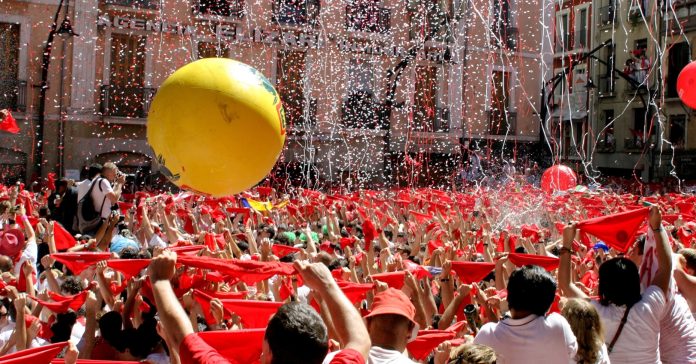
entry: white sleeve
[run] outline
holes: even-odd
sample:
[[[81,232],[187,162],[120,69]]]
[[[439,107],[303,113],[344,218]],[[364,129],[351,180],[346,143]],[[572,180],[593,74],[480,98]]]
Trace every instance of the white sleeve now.
[[[651,285],[643,293],[641,301],[645,303],[646,307],[649,311],[650,317],[651,322],[657,326],[654,327],[659,327],[660,321],[665,313],[667,305],[666,299],[662,289],[657,286]]]
[[[113,192],[113,189],[110,182],[107,179],[103,178],[100,182],[102,189],[103,194],[105,195],[111,192]]]
[[[26,262],[29,262],[33,267],[35,271],[37,267],[36,265],[38,253],[38,247],[35,239],[33,238],[28,240],[19,260],[17,264],[14,265],[14,271],[16,276],[18,277],[20,273],[22,265]]]

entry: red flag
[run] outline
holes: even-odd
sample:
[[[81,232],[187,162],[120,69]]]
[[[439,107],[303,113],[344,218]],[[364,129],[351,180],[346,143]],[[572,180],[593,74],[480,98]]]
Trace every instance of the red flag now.
[[[75,246],[77,243],[76,239],[58,222],[54,222],[54,236],[55,246],[58,251],[66,250]]]
[[[301,251],[301,249],[290,246],[279,244],[274,244],[272,247],[272,251],[274,255],[278,256],[280,258],[284,257],[290,254],[296,253]]]
[[[621,252],[625,253],[634,242],[635,235],[641,224],[645,221],[648,216],[649,208],[645,207],[640,209],[592,219],[586,220],[577,224],[578,229],[586,233],[593,235],[607,244]]]
[[[475,282],[479,282],[486,277],[489,273],[495,269],[495,263],[477,262],[467,262],[457,261],[451,263],[451,269],[458,277],[461,283],[466,284],[470,284]]]
[[[127,281],[131,278],[137,275],[150,264],[150,259],[113,259],[111,260],[107,260],[107,265],[113,269],[120,272],[124,275],[124,281]]]
[[[283,304],[283,302],[276,302],[236,299],[221,299],[224,309],[239,316],[245,328],[265,328],[267,325],[269,320]]]
[[[234,363],[245,363],[254,364],[258,363],[260,359],[265,332],[265,329],[250,329],[226,331],[210,331],[198,333],[199,337],[209,345],[215,349],[220,355]]]
[[[223,259],[200,256],[190,256],[182,255],[177,258],[177,262],[189,266],[204,269],[210,269],[219,272],[223,274],[242,279],[246,284],[253,284],[261,280],[267,279],[277,274],[284,275],[290,275],[297,274],[292,264],[279,262],[265,262],[249,260],[227,259]]]
[[[362,225],[362,228],[365,241],[365,247],[366,249],[370,249],[372,243],[376,237],[377,237],[378,233],[372,221],[366,218]]]
[[[408,352],[416,359],[420,361],[425,360],[429,355],[438,345],[447,340],[453,339],[455,337],[455,333],[447,330],[429,330],[428,332],[420,334],[420,331],[418,336],[407,344]]]
[[[6,114],[4,118],[0,122],[0,130],[8,132],[12,134],[16,134],[19,133],[20,129],[17,124],[15,118],[14,118],[9,110],[6,110]]]
[[[60,343],[52,344],[24,350],[3,356],[0,360],[0,364],[31,364],[48,363],[63,350],[64,347],[68,345],[68,342],[62,342]]]
[[[95,264],[100,261],[107,260],[111,257],[111,253],[83,252],[78,253],[59,253],[51,254],[52,258],[62,263],[76,275],[80,274],[84,270],[90,266]]]
[[[70,309],[77,311],[84,303],[89,293],[89,290],[85,290],[78,294],[71,296],[64,297],[64,296],[55,295],[61,298],[57,300],[53,298],[55,302],[49,302],[41,300],[35,297],[30,297],[38,303],[50,310],[56,313],[66,313]]]
[[[361,284],[342,281],[337,283],[339,287],[350,301],[354,304],[360,301],[365,299],[368,292],[374,288],[374,284]]]
[[[398,271],[396,272],[392,272],[375,274],[371,275],[373,281],[379,281],[387,284],[390,288],[401,289],[404,284],[405,275],[405,271]]]
[[[206,233],[204,240],[206,245],[211,251],[215,251],[220,250],[225,248],[226,242],[224,238],[223,234]]]
[[[514,264],[519,267],[527,265],[536,265],[542,267],[548,271],[552,271],[558,267],[560,261],[558,258],[552,257],[529,254],[511,253],[508,256],[510,262]]]

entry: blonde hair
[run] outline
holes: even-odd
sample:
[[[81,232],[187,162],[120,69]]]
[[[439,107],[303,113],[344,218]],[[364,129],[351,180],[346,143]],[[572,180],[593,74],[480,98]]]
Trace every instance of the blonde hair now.
[[[452,349],[450,355],[449,364],[496,364],[497,357],[493,349],[487,346],[475,344],[464,344]]]
[[[565,304],[561,312],[570,325],[572,330],[576,337],[578,345],[578,349],[575,360],[580,364],[593,364],[597,362],[604,342],[604,331],[597,311],[589,301],[577,299],[569,299]]]

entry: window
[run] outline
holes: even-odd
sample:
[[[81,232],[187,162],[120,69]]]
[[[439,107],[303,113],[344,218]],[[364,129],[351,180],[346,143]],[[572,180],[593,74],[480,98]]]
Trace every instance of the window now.
[[[417,130],[434,131],[434,122],[438,115],[437,102],[437,91],[438,87],[437,76],[437,68],[434,66],[418,66],[416,69],[415,92],[414,98],[415,100],[415,108],[413,116],[414,126]]]
[[[510,111],[510,79],[511,75],[509,71],[492,71],[489,116],[489,130],[491,135],[503,135],[515,133],[514,116]]]
[[[346,7],[346,28],[351,31],[374,32],[385,33],[390,31],[390,22],[391,10],[380,7],[376,0],[351,0]]]
[[[680,42],[672,45],[669,49],[667,83],[667,97],[678,97],[677,86],[677,77],[682,70],[690,61],[690,48],[688,42]]]
[[[373,66],[370,62],[363,60],[355,59],[350,61],[349,70],[347,74],[347,89],[346,96],[343,103],[342,113],[343,125],[349,128],[375,128],[378,114],[378,105],[375,99],[374,90],[374,71]]]
[[[282,24],[296,25],[307,24],[315,24],[318,18],[320,10],[320,4],[319,0],[274,0],[273,6],[274,20]]]
[[[200,14],[236,18],[241,18],[244,14],[244,0],[198,0],[198,5],[197,9]]]
[[[614,109],[607,109],[602,112],[603,118],[603,125],[599,125],[602,127],[602,138],[603,146],[607,148],[613,148],[615,145],[614,127],[612,123],[613,123],[614,119]],[[599,146],[602,147],[602,145]]]
[[[20,28],[19,24],[0,23],[0,54],[3,54],[0,58],[0,109],[8,109],[17,110],[18,102],[19,83],[18,79],[19,61],[19,42]]]
[[[676,148],[683,148],[685,143],[686,127],[686,115],[671,115],[670,118],[669,140],[672,145]]]
[[[506,29],[510,24],[510,7],[509,0],[493,0],[492,7],[492,17],[491,30],[496,36],[501,37],[504,35]]]
[[[228,46],[217,42],[199,42],[197,47],[199,59],[206,58],[229,58],[230,50]]]
[[[145,47],[146,37],[134,35],[113,33],[111,42],[110,83],[105,96],[108,107],[104,108],[108,115],[123,117],[143,117],[145,112],[144,107],[145,96],[144,81]]]
[[[568,79],[567,75],[561,78],[556,86],[554,90],[554,106],[562,102],[563,102],[563,97],[567,96],[568,83],[569,77]],[[555,75],[559,75],[565,70],[561,68],[557,68],[559,69],[555,69]]]
[[[562,52],[566,51],[570,49],[569,22],[569,15],[568,11],[562,12],[564,13],[557,14],[556,21],[556,52]]]
[[[634,108],[634,119],[633,128],[631,129],[632,139],[632,144],[629,144],[629,146],[637,149],[643,148],[644,144],[647,140],[648,135],[647,135],[650,119],[650,117],[647,113],[645,108]]]
[[[588,26],[587,28],[588,20],[588,12],[587,8],[580,8],[576,13],[576,19],[574,32],[575,44],[574,43],[575,48],[585,48],[589,45],[588,40]]]
[[[599,65],[600,69],[599,88],[599,96],[608,96],[613,95],[615,84],[615,75],[613,70],[615,69],[615,45],[611,43],[606,46],[602,52],[602,60],[604,63],[600,62]]]
[[[424,6],[416,5],[409,8],[410,33],[409,33],[411,40],[423,40],[428,41],[432,40],[441,42],[450,40],[451,36],[451,19],[447,3],[437,0],[426,0]]]
[[[280,50],[278,54],[276,73],[277,88],[281,98],[285,111],[287,124],[289,130],[293,126],[298,126],[304,122],[304,82],[306,58],[306,53],[302,51],[296,51]]]

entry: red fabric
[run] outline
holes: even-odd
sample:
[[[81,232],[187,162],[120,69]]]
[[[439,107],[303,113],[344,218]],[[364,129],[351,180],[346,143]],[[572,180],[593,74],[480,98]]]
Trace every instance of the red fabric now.
[[[80,274],[84,270],[102,260],[107,260],[111,257],[110,253],[81,252],[80,252],[78,253],[59,253],[51,254],[52,258],[62,263],[76,275]]]
[[[243,329],[245,330],[222,331],[213,331],[198,333],[199,337],[208,345],[215,349],[222,356],[229,361],[239,363],[247,363],[251,364],[258,363],[260,359],[265,332],[265,329]]]
[[[558,268],[560,260],[554,257],[542,256],[530,254],[510,253],[508,256],[510,262],[514,264],[519,267],[527,265],[536,265],[542,267],[548,271],[552,271]]]
[[[193,333],[186,336],[182,341],[179,348],[180,364],[242,364],[241,362],[231,361],[222,356],[219,352],[198,335],[200,334]],[[228,345],[233,344],[225,339],[223,342]],[[217,339],[214,343],[220,343]],[[232,331],[224,331],[224,333],[230,332]]]
[[[409,260],[404,260],[403,263],[405,269],[409,271],[417,280],[421,280],[425,278],[432,278],[432,274],[424,267]]]
[[[409,212],[416,220],[418,224],[423,224],[431,220],[432,218],[432,216],[414,211],[409,211]]]
[[[174,252],[175,252],[179,255],[184,254],[196,254],[205,246],[199,245],[181,245],[183,246],[169,247],[168,249]]]
[[[584,232],[593,235],[615,249],[625,253],[633,243],[636,233],[640,226],[648,216],[649,208],[645,207],[640,209],[592,219],[578,223],[577,227]]]
[[[243,299],[247,297],[248,293],[247,291],[232,292],[214,291],[209,291],[199,290],[203,293],[211,297],[221,299]]]
[[[142,364],[142,362],[134,361],[128,361],[106,360],[102,360],[82,359],[78,359],[75,364]],[[55,359],[50,362],[52,364],[64,364],[66,360],[62,359]]]
[[[540,233],[538,227],[535,225],[522,225],[521,228],[521,236],[525,238],[529,238],[533,242],[538,242],[540,238]]]
[[[392,288],[401,289],[404,284],[405,275],[405,271],[399,271],[395,272],[392,272],[375,274],[371,275],[373,281],[379,281],[385,283]]]
[[[56,175],[56,174],[52,172],[47,174],[47,186],[48,190],[52,191],[52,192],[56,191],[55,181]]]
[[[453,339],[455,336],[454,332],[443,330],[429,330],[429,332],[423,334],[419,334],[414,340],[410,341],[407,345],[408,352],[416,359],[420,361],[426,359],[429,355],[438,345],[447,340]]]
[[[270,278],[275,275],[292,275],[297,273],[294,268],[290,263],[253,261],[249,260],[244,261],[236,259],[223,259],[199,256],[178,256],[177,262],[187,266],[216,271],[222,274],[234,277],[239,278],[248,284],[253,284],[259,281]]]
[[[57,294],[53,293],[51,298],[56,302],[49,302],[41,300],[35,297],[31,297],[32,299],[46,308],[56,313],[66,313],[70,309],[77,311],[84,303],[89,293],[89,290],[85,290],[78,294],[71,296],[61,296]]]
[[[364,357],[360,353],[353,349],[344,349],[339,351],[329,363],[330,364],[362,364],[366,363]]]
[[[225,248],[226,242],[222,234],[206,233],[204,240],[205,241],[205,245],[212,251],[216,251]]]
[[[62,342],[60,343],[52,344],[24,350],[5,355],[0,358],[0,364],[33,364],[48,363],[68,345],[68,342]]]
[[[461,283],[466,284],[470,284],[475,282],[479,282],[495,269],[495,263],[475,262],[451,262],[451,270],[457,275]]]
[[[239,316],[245,328],[265,328],[267,325],[270,318],[283,304],[283,302],[277,302],[231,299],[223,299],[221,301],[225,309],[226,310]]]
[[[272,251],[274,255],[278,256],[280,258],[284,257],[290,254],[296,253],[301,251],[301,249],[290,246],[279,244],[274,244],[272,247]]]
[[[1,131],[5,131],[12,134],[17,134],[20,130],[15,119],[12,115],[8,109],[6,115],[0,122],[0,129]]]
[[[371,249],[371,245],[372,243],[376,238],[378,234],[378,233],[372,221],[368,219],[367,219],[363,222],[362,227],[365,243],[365,249]]]
[[[112,259],[107,261],[107,266],[122,273],[124,276],[124,281],[127,281],[131,278],[137,275],[150,264],[150,259]]]
[[[26,292],[27,290],[26,276],[23,269],[20,269],[20,272],[19,277],[16,282],[16,287],[19,292]],[[32,270],[32,277],[31,275],[32,284],[35,285],[37,281],[36,272]],[[22,264],[25,265],[31,264],[29,261],[26,261]]]
[[[337,282],[339,287],[350,301],[354,304],[361,301],[365,299],[368,292],[374,288],[374,284],[361,284],[349,282]]]
[[[193,293],[193,297],[198,303],[201,307],[201,310],[205,316],[206,322],[210,325],[216,324],[215,319],[210,310],[210,301],[214,298],[197,289],[195,289]],[[230,318],[231,316],[228,311],[224,313],[224,318]]]
[[[340,239],[339,243],[342,249],[345,250],[347,246],[348,247],[353,247],[353,246],[356,241],[353,237],[346,237]]]
[[[55,322],[55,316],[51,316],[49,319],[49,322],[42,322],[39,318],[32,315],[25,315],[25,327],[28,329],[34,322],[38,321],[40,326],[39,330],[37,334],[37,337],[41,338],[49,342],[54,335],[51,329],[51,325]]]

